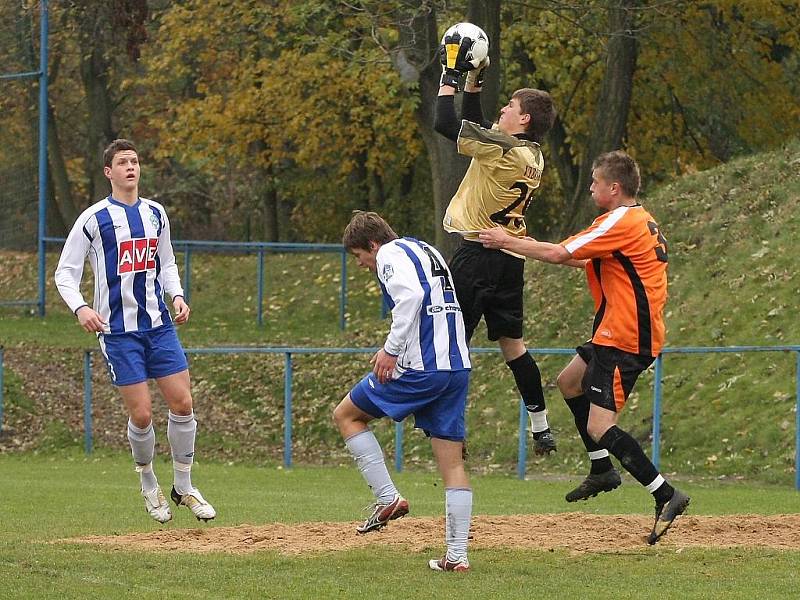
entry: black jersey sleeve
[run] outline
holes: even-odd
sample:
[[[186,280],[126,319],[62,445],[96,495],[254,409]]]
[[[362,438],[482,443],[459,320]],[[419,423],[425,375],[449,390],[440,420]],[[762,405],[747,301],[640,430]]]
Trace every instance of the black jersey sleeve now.
[[[469,121],[477,124],[484,128],[489,129],[492,127],[492,122],[484,120],[481,103],[481,94],[474,92],[463,92],[462,109],[462,118]]]
[[[455,109],[454,96],[437,96],[434,124],[434,130],[452,141],[457,141],[461,123],[457,118]]]

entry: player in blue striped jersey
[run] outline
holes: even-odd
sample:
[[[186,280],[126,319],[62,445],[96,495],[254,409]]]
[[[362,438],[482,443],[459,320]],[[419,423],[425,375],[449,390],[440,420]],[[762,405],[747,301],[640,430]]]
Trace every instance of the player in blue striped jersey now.
[[[68,236],[55,273],[56,285],[62,297],[86,331],[96,333],[113,383],[118,387],[129,414],[127,434],[141,482],[141,489],[148,514],[159,522],[169,521],[173,516],[152,468],[155,446],[151,400],[147,380],[154,377],[169,408],[167,434],[173,456],[174,482],[171,495],[176,504],[188,507],[198,519],[211,520],[217,513],[192,484],[191,477],[196,430],[187,362],[164,299],[165,292],[171,296],[177,324],[186,323],[191,312],[185,301],[171,243],[169,222],[163,205],[138,196],[140,168],[136,147],[129,140],[118,139],[104,150],[104,172],[111,185],[111,195],[88,208],[80,215]],[[87,304],[80,290],[80,284],[87,255],[94,274],[93,308]]]
[[[360,212],[354,215],[344,233],[342,245],[355,256],[359,266],[375,272],[392,313],[392,324],[384,345],[371,359],[373,370],[358,383],[334,410],[334,419],[361,472],[375,496],[375,510],[356,531],[363,533],[382,528],[391,520],[404,516],[409,510],[408,502],[400,495],[388,472],[381,447],[368,426],[369,421],[386,416],[398,422],[413,414],[416,425],[429,437],[446,489],[446,533],[447,553],[442,559],[429,561],[433,570],[468,571],[467,541],[471,517],[472,493],[462,458],[465,423],[464,419],[471,364],[461,309],[453,288],[450,272],[440,252],[424,242],[410,238],[400,238],[377,213]]]

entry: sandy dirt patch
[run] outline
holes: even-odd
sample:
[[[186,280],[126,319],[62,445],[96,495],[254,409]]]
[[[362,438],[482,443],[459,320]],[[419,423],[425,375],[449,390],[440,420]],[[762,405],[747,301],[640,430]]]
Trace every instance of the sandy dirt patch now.
[[[122,550],[246,553],[269,550],[289,555],[316,552],[347,550],[375,545],[403,547],[414,552],[443,548],[444,518],[404,518],[393,522],[382,530],[364,535],[355,533],[355,522],[347,523],[315,522],[289,525],[280,523],[187,529],[165,529],[154,532],[109,536],[92,536],[59,540],[65,543],[82,543],[109,546]],[[480,516],[473,518],[470,549],[531,548],[542,550],[561,549],[577,553],[629,551],[648,547],[645,538],[652,525],[652,519],[643,515],[598,515],[582,513]],[[725,516],[681,516],[658,545],[672,548],[693,547],[725,548],[752,547],[800,551],[800,515],[729,515]]]

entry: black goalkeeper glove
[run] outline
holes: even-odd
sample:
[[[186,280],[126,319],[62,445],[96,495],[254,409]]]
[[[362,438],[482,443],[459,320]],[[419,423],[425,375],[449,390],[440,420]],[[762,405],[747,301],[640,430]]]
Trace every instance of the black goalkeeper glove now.
[[[440,81],[440,85],[447,85],[459,90],[459,82],[463,73],[473,70],[476,67],[467,60],[467,56],[473,45],[473,40],[469,37],[462,37],[456,30],[451,34],[446,33],[441,40],[440,51],[440,61],[443,67],[443,72]]]
[[[452,87],[457,91],[459,90],[459,82],[462,76],[462,72],[456,68],[448,66],[448,52],[447,47],[444,43],[439,47],[440,61],[442,65],[442,74],[440,80],[440,87],[446,85]]]

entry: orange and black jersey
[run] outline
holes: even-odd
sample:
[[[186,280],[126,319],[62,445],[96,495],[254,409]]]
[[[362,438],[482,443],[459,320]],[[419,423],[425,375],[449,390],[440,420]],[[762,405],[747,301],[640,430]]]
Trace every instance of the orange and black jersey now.
[[[632,353],[655,357],[660,353],[664,342],[663,310],[667,295],[667,257],[666,242],[653,217],[639,204],[632,206],[621,206],[598,217],[587,229],[561,242],[574,259],[588,259],[586,270],[589,287],[595,303],[595,314],[592,342],[599,345],[610,346]]]

